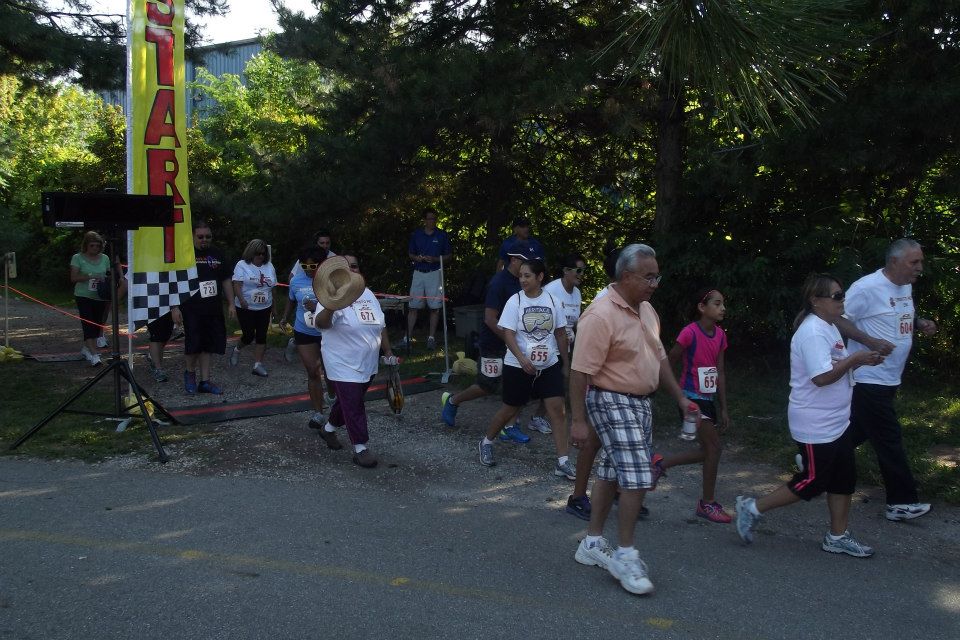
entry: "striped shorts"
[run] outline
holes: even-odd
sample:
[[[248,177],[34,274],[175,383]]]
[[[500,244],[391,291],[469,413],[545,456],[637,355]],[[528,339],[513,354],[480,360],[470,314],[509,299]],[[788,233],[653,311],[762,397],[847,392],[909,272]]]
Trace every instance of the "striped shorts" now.
[[[653,487],[651,458],[652,444],[652,407],[649,397],[639,398],[591,387],[587,393],[586,402],[587,414],[599,437],[602,444],[598,462],[597,475],[599,479],[619,483],[622,490],[647,489]]]

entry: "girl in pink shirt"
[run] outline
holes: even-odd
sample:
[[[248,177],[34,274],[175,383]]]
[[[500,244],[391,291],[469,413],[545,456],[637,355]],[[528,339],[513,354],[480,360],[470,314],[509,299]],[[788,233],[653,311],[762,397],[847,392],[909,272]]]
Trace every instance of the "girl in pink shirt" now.
[[[710,288],[698,292],[694,309],[696,320],[682,329],[668,356],[673,367],[681,362],[681,375],[679,382],[684,395],[699,407],[701,418],[698,427],[699,450],[685,452],[665,458],[658,454],[653,455],[654,471],[654,485],[667,468],[683,464],[703,463],[702,496],[696,508],[696,515],[717,523],[729,523],[732,519],[715,500],[715,488],[721,449],[719,434],[730,424],[727,410],[724,353],[727,347],[726,335],[718,325],[725,315],[724,298],[718,290]]]

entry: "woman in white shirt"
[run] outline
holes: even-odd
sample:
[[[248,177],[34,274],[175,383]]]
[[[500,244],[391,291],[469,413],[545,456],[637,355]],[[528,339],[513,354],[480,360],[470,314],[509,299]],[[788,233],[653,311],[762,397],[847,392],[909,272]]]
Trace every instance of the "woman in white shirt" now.
[[[586,268],[586,262],[582,255],[571,254],[564,257],[557,277],[544,286],[544,290],[560,302],[566,321],[566,331],[570,353],[572,354],[575,335],[575,328],[581,314],[582,298],[579,286]],[[541,400],[528,426],[530,430],[546,434],[553,433],[550,423],[545,416],[546,412],[545,402]]]
[[[326,309],[317,304],[313,324],[323,333],[322,357],[328,381],[337,394],[327,421],[320,434],[329,448],[336,450],[342,448],[337,438],[336,429],[345,426],[352,446],[354,463],[365,468],[376,467],[377,460],[367,446],[369,436],[364,401],[367,390],[378,369],[378,363],[381,349],[386,363],[397,363],[392,352],[380,303],[369,288],[364,288],[362,293],[351,305],[339,310]],[[344,261],[351,272],[360,273],[356,252],[347,250],[338,257],[327,259]]]
[[[791,341],[791,372],[788,422],[791,434],[798,447],[797,464],[798,470],[787,484],[758,499],[738,496],[736,502],[736,523],[738,534],[747,544],[753,540],[752,529],[766,511],[812,498],[826,492],[831,526],[820,545],[824,551],[863,558],[873,555],[873,549],[853,538],[847,528],[851,500],[856,481],[855,448],[848,428],[853,385],[852,370],[860,366],[879,364],[883,358],[875,351],[860,351],[850,355],[835,324],[842,315],[844,295],[841,283],[830,275],[816,274],[809,277],[804,287],[803,306],[794,323],[795,332]]]
[[[493,441],[503,428],[514,420],[522,407],[532,398],[544,399],[552,426],[558,459],[553,474],[575,480],[575,471],[568,458],[569,447],[564,409],[564,379],[569,371],[569,350],[566,329],[566,320],[561,303],[542,288],[545,268],[541,260],[526,260],[518,271],[521,291],[509,298],[498,321],[498,325],[508,349],[504,358],[502,375],[503,405],[493,417],[479,446],[480,462],[487,466],[494,466]]]
[[[234,293],[234,304],[237,309],[237,317],[242,333],[239,343],[233,349],[230,356],[230,364],[234,366],[238,365],[241,348],[255,342],[252,374],[266,378],[268,374],[262,363],[265,354],[267,333],[272,314],[273,304],[272,290],[276,285],[276,272],[269,259],[267,243],[259,238],[248,242],[240,260],[236,264],[232,278]]]

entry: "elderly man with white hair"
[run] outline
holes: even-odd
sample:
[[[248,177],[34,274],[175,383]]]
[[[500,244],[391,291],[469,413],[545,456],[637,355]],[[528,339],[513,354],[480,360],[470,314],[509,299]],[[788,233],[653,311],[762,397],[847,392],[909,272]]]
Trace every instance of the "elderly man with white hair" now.
[[[935,321],[917,317],[912,296],[912,285],[922,273],[924,256],[922,248],[914,239],[902,238],[889,245],[884,267],[855,281],[846,294],[845,315],[849,322],[837,323],[842,333],[850,339],[849,349],[852,354],[862,350],[875,350],[886,356],[881,365],[856,369],[853,374],[855,382],[851,410],[851,426],[855,444],[859,445],[869,439],[876,453],[886,492],[886,519],[893,521],[901,521],[919,517],[929,512],[931,504],[919,502],[915,481],[910,469],[902,441],[901,426],[894,407],[894,400],[911,348],[915,329],[926,335],[933,335],[938,330]]]

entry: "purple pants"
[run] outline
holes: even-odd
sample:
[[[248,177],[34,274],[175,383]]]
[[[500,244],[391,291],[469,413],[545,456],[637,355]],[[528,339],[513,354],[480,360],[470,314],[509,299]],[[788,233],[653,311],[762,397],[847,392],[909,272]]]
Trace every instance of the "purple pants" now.
[[[331,409],[328,420],[330,424],[338,428],[346,425],[349,438],[352,444],[364,444],[368,442],[368,432],[367,419],[365,411],[364,398],[373,378],[363,383],[328,380],[328,384],[332,385],[337,397]]]

